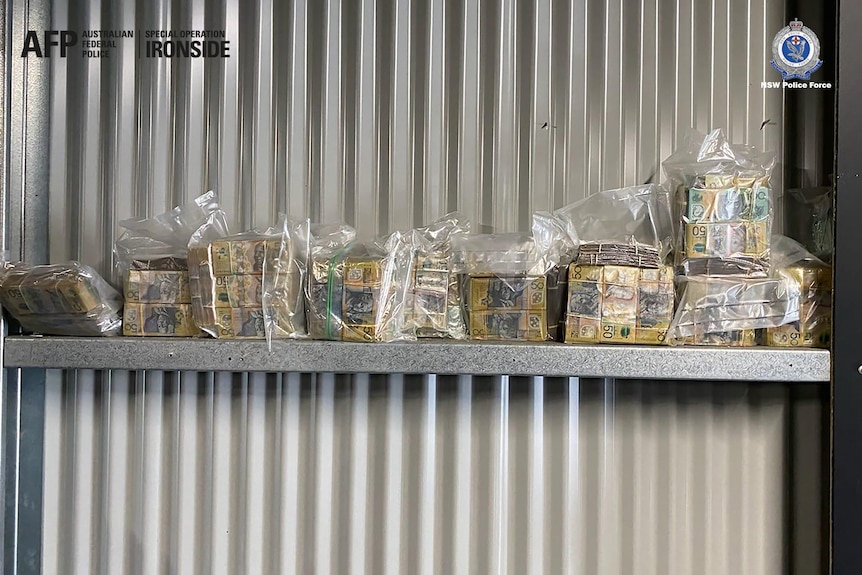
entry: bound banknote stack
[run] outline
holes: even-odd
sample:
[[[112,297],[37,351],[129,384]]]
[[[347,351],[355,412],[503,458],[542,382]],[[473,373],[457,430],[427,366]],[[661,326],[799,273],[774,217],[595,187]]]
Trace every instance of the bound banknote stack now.
[[[267,334],[267,321],[277,333],[295,333],[297,326],[290,324],[294,316],[282,313],[275,307],[265,314],[264,305],[264,290],[274,293],[285,291],[295,295],[300,288],[300,277],[290,267],[288,262],[292,259],[291,246],[280,237],[266,237],[254,234],[244,234],[240,236],[218,240],[204,247],[194,247],[189,250],[189,268],[193,310],[199,326],[216,337],[225,338],[264,338]],[[286,295],[284,301],[291,299]]]
[[[766,330],[767,345],[782,347],[815,347],[828,348],[831,342],[832,294],[832,271],[830,266],[819,262],[807,262],[782,269],[779,273],[797,285],[800,293],[799,320]]]
[[[555,266],[549,273],[542,275],[519,275],[471,274],[466,276],[464,294],[470,339],[477,340],[512,340],[539,341],[556,340],[559,335],[560,309],[565,295],[566,276],[565,269]]]
[[[569,295],[566,323],[566,342],[664,344],[666,340],[669,325],[673,317],[674,305],[673,269],[669,266],[662,266],[656,269],[625,266],[598,266],[573,263],[569,269],[568,287]]]
[[[685,190],[682,213],[684,246],[682,270],[687,277],[703,277],[695,289],[700,289],[711,281],[719,281],[721,286],[727,286],[729,282],[707,278],[738,277],[737,282],[728,288],[749,289],[749,277],[765,277],[770,270],[772,195],[767,174],[745,175],[735,174],[709,174],[696,177],[693,184]],[[691,345],[751,346],[758,344],[757,331],[752,329],[731,330],[719,329],[714,322],[709,330],[698,327],[695,334],[681,338],[676,342]],[[706,301],[696,304],[704,309],[694,309],[693,317],[710,318],[718,312]]]
[[[460,308],[460,298],[456,273],[450,273],[450,263],[447,253],[418,254],[415,259],[407,308],[410,312],[410,318],[415,327],[417,337],[429,338],[438,337],[450,337],[462,340],[466,335]]]
[[[124,286],[125,302],[123,318],[123,333],[127,336],[192,336],[199,335],[200,331],[194,321],[192,310],[187,261],[181,258],[160,258],[151,260],[133,260],[125,278]]]
[[[392,298],[397,288],[390,280],[384,289],[384,275],[387,268],[388,254],[358,241],[341,249],[312,251],[309,280],[308,321],[311,338],[362,342],[389,341],[393,336],[390,319],[393,313],[405,313],[406,311],[392,306]]]
[[[633,242],[629,243],[615,242],[584,242],[580,246],[576,262],[578,265],[595,266],[607,265],[640,267],[645,268],[659,268],[662,264],[662,259],[658,248],[645,244]]]
[[[20,262],[7,266],[0,274],[0,302],[21,324],[28,331],[45,334],[94,336],[116,335],[120,332],[121,322],[119,312],[122,306],[122,298],[93,268],[74,262],[67,264],[31,266]]]
[[[685,196],[684,220],[685,266],[686,275],[710,274],[715,275],[743,274],[748,275],[766,275],[770,248],[772,194],[766,177],[749,177],[726,175],[706,175],[697,177]]]

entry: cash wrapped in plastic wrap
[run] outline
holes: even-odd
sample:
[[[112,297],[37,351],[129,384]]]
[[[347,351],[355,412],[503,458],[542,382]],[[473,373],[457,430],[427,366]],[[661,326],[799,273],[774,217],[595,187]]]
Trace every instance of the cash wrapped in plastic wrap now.
[[[555,211],[554,215],[564,223],[569,236],[578,240],[579,250],[576,263],[582,265],[610,265],[655,268],[662,266],[673,245],[673,226],[670,197],[667,191],[655,184],[599,192]]]
[[[457,276],[451,269],[452,259],[452,236],[470,234],[470,222],[458,213],[450,213],[426,227],[413,230],[412,235],[414,254],[414,262],[407,307],[417,337],[423,338],[438,337],[446,337],[456,339],[466,339],[466,330],[461,313],[461,304]]]
[[[123,334],[129,336],[189,336],[200,335],[200,330],[196,328],[191,310],[191,298],[187,256],[189,242],[193,234],[206,223],[221,234],[227,235],[226,217],[218,204],[214,193],[210,191],[185,204],[152,218],[127,219],[119,224],[125,230],[115,243],[114,249],[118,267],[123,276],[125,303]]]
[[[415,331],[408,307],[414,261],[412,242],[407,234],[397,232],[385,238],[362,241],[355,239],[355,230],[345,225],[312,227],[306,300],[309,331],[311,338],[360,342],[380,342],[415,339]]]
[[[743,275],[765,277],[769,273],[774,200],[770,182],[770,175],[775,162],[774,154],[759,152],[752,147],[730,144],[721,130],[715,130],[706,136],[693,134],[682,148],[673,153],[662,165],[675,193],[674,206],[678,223],[676,262],[683,275]]]
[[[766,345],[781,347],[812,347],[829,348],[831,343],[832,307],[832,271],[831,267],[807,251],[803,246],[791,239],[781,236],[774,236],[775,251],[783,254],[776,260],[776,274],[797,286],[799,293],[799,317],[797,321],[766,329]]]
[[[554,341],[562,338],[561,323],[566,296],[567,269],[576,251],[576,241],[567,234],[560,221],[549,214],[534,214],[532,235],[516,234],[486,234],[453,238],[453,269],[459,276],[462,298],[462,311],[470,340],[484,340]]]
[[[196,323],[205,331],[215,337],[263,339],[304,337],[306,333],[302,288],[303,276],[305,272],[304,252],[298,231],[301,227],[284,217],[281,227],[249,232],[213,239],[214,232],[205,225],[191,238],[189,253],[189,268],[193,315]]]
[[[754,345],[754,330],[776,327],[798,321],[800,292],[798,285],[784,277],[770,277],[766,278],[690,276],[681,278],[681,296],[674,319],[670,327],[670,344],[709,345]]]
[[[78,336],[99,336],[118,335],[121,328],[120,311],[122,307],[122,297],[91,267],[75,262],[65,264],[32,266],[21,262],[6,265],[0,273],[0,302],[20,323],[25,330],[43,334]]]
[[[568,287],[569,296],[566,319],[566,342],[662,344],[666,343],[669,325],[673,318],[674,302],[674,290],[673,271],[670,266],[663,266],[657,269],[622,266],[592,266],[573,263],[569,268]]]

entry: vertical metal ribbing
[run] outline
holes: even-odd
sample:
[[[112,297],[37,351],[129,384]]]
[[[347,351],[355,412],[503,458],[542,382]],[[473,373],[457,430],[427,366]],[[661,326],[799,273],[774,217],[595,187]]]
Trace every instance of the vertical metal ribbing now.
[[[413,137],[411,125],[412,103],[411,89],[414,72],[411,65],[411,59],[413,44],[411,22],[413,6],[412,0],[404,0],[394,3],[394,13],[392,20],[391,68],[388,72],[391,87],[389,117],[389,144],[388,157],[389,171],[388,178],[389,184],[388,213],[381,223],[390,229],[404,228],[409,227],[413,209],[413,181],[412,177]]]
[[[280,477],[282,477],[279,511],[280,520],[280,541],[278,547],[276,572],[301,572],[301,542],[300,485],[303,474],[300,465],[300,457],[302,429],[302,422],[300,418],[301,396],[301,376],[297,374],[286,374],[282,383],[280,432],[282,449]]]
[[[528,525],[528,539],[527,562],[531,571],[540,574],[547,572],[547,566],[545,542],[547,529],[546,516],[546,496],[545,491],[546,479],[545,438],[545,393],[545,380],[540,377],[533,377],[531,383],[530,396],[531,408],[531,429],[529,433],[531,440],[529,458],[528,497],[529,504]]]
[[[447,194],[448,148],[449,144],[447,136],[448,118],[446,112],[447,99],[451,97],[446,81],[447,76],[446,71],[447,51],[451,49],[453,39],[446,35],[447,5],[446,0],[430,0],[429,4],[426,36],[428,45],[427,50],[427,70],[424,127],[424,141],[423,145],[424,161],[423,193],[424,199],[423,213],[425,221],[431,221],[443,215],[446,210]]]
[[[364,236],[378,234],[378,217],[380,206],[379,176],[381,147],[380,138],[378,79],[379,70],[377,49],[378,43],[378,32],[377,27],[379,4],[377,0],[362,0],[360,10],[360,22],[359,46],[356,65],[358,69],[356,116],[357,123],[355,152],[356,158],[355,201],[355,214],[349,214],[358,232]]]
[[[343,69],[341,39],[342,29],[342,0],[325,0],[325,39],[321,113],[321,143],[319,165],[321,175],[320,204],[321,209],[320,214],[321,221],[334,222],[343,221],[343,198],[342,194],[343,176],[343,158],[344,148],[342,122],[343,115],[342,86]]]
[[[493,154],[493,173],[492,188],[494,196],[493,207],[493,225],[496,231],[502,232],[515,230],[518,224],[518,218],[512,206],[517,205],[519,165],[519,140],[516,93],[518,72],[515,40],[518,30],[515,0],[500,0],[497,28],[496,66],[494,93]]]
[[[424,384],[424,410],[421,430],[422,446],[420,456],[420,468],[421,476],[419,489],[418,546],[418,575],[431,575],[438,572],[435,566],[435,549],[439,544],[435,527],[435,516],[439,505],[437,499],[437,471],[438,467],[437,446],[437,375],[427,375]]]
[[[314,564],[316,573],[327,575],[335,571],[336,559],[332,550],[336,544],[333,537],[335,513],[335,482],[334,471],[335,467],[334,454],[334,410],[335,376],[331,374],[321,374],[316,390],[316,396],[315,467],[316,483],[314,507],[315,520],[313,526],[315,530]]]
[[[403,425],[404,397],[404,385],[403,376],[394,375],[390,381],[387,402],[386,421],[387,431],[386,435],[385,492],[384,529],[382,535],[384,539],[383,558],[383,573],[393,574],[402,572],[402,512],[403,438],[401,431]]]
[[[254,62],[256,81],[249,90],[253,108],[254,133],[253,150],[253,185],[254,195],[252,225],[262,227],[275,225],[277,214],[274,209],[277,204],[277,191],[275,187],[275,127],[278,119],[276,115],[277,106],[274,95],[276,83],[275,70],[275,59],[279,56],[274,49],[274,36],[282,33],[274,19],[276,2],[272,0],[261,0],[257,13],[252,15],[256,25],[256,57]]]
[[[458,377],[456,402],[455,475],[454,483],[455,495],[454,527],[451,533],[453,540],[454,557],[453,562],[455,573],[471,573],[471,557],[472,501],[471,494],[473,481],[472,474],[472,426],[471,422],[472,384],[471,378],[467,376]]]
[[[364,575],[368,572],[370,545],[373,531],[369,529],[369,466],[370,462],[369,441],[369,375],[360,375],[355,377],[352,404],[352,453],[350,473],[350,533],[349,561],[352,571],[359,575]]]

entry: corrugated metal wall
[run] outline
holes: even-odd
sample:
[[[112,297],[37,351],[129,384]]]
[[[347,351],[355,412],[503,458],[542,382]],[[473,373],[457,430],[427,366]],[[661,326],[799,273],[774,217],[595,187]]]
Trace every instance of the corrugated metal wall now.
[[[660,173],[659,165],[689,128],[725,127],[734,140],[782,152],[782,92],[760,89],[760,81],[779,77],[769,65],[772,36],[785,25],[783,0],[609,0],[471,1],[459,0],[265,1],[75,0],[45,4],[13,2],[15,16],[12,53],[21,54],[24,29],[42,21],[56,29],[138,29],[214,29],[224,30],[231,45],[230,59],[136,58],[136,41],[120,40],[108,59],[14,59],[13,109],[26,114],[29,123],[12,149],[13,167],[40,170],[51,178],[31,181],[30,188],[43,196],[25,200],[13,193],[12,213],[31,224],[43,223],[50,204],[50,227],[32,225],[21,234],[13,218],[12,251],[28,239],[37,253],[48,233],[51,259],[81,258],[108,271],[117,221],[135,215],[159,213],[210,188],[217,189],[237,228],[270,225],[278,211],[325,220],[345,219],[367,235],[421,223],[457,208],[479,224],[503,231],[527,228],[530,211],[557,207],[601,189],[641,183]]]
[[[303,375],[151,374],[82,372],[71,378],[56,372],[49,377],[46,407],[43,571],[49,573],[398,573],[740,574],[817,573],[819,566],[819,466],[799,461],[797,484],[810,486],[804,493],[792,494],[785,479],[791,454],[787,441],[798,419],[788,411],[789,390],[781,385],[643,383],[569,379]],[[820,421],[817,397],[795,402],[814,412],[804,417],[804,433],[817,445]],[[787,504],[797,499],[810,510]]]
[[[44,437],[42,464],[16,470],[19,513],[41,508],[41,540],[15,526],[15,570],[69,573],[307,572],[322,573],[785,573],[816,573],[821,563],[821,396],[804,399],[782,386],[497,378],[76,372],[49,372],[39,418],[19,411],[6,426],[37,427]],[[594,191],[652,179],[687,128],[726,127],[733,139],[781,151],[782,94],[758,88],[776,74],[768,67],[770,39],[785,24],[783,0],[538,0],[221,1],[13,0],[12,55],[21,54],[24,29],[224,29],[233,49],[228,60],[137,59],[129,41],[105,60],[12,58],[9,249],[32,260],[80,259],[109,273],[117,221],[135,215],[158,213],[209,188],[217,190],[237,229],[270,224],[279,210],[323,220],[346,219],[368,235],[425,221],[456,208],[487,229],[524,229],[531,211],[560,206]],[[33,476],[44,479],[41,504],[33,506]],[[24,400],[30,393],[26,378],[8,380]],[[20,444],[10,446],[18,455],[43,443]]]

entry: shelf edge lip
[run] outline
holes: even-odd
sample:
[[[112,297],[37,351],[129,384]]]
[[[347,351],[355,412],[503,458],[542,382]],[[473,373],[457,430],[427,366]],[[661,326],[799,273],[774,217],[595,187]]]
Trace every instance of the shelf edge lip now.
[[[379,373],[459,375],[494,375],[676,380],[825,383],[830,381],[831,358],[829,350],[809,349],[677,347],[618,345],[581,345],[452,341],[441,340],[374,344],[324,341],[277,341],[271,353],[264,342],[251,340],[111,338],[77,338],[12,336],[5,339],[5,366],[11,368],[266,372]]]

